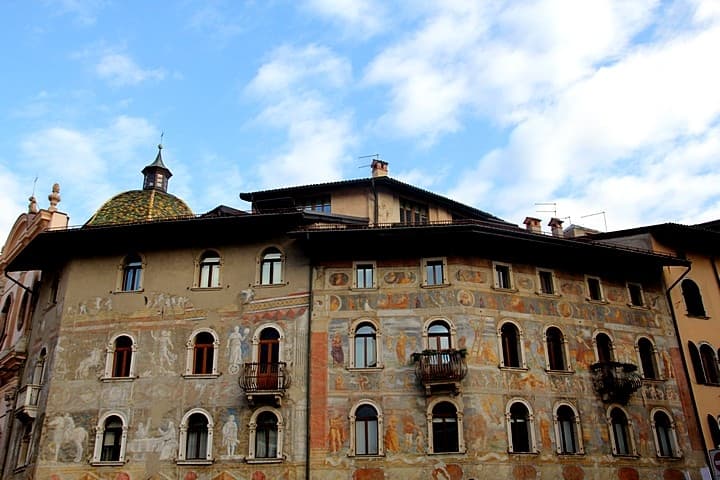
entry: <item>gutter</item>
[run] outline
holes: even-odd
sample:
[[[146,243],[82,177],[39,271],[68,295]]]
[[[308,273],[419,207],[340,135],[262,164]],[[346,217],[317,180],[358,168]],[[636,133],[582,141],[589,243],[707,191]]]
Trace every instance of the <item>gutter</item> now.
[[[11,277],[7,271],[8,270],[4,270],[3,272],[5,277],[11,281],[16,285],[23,289],[27,292],[32,296],[35,292],[30,288],[24,285],[12,277]]]

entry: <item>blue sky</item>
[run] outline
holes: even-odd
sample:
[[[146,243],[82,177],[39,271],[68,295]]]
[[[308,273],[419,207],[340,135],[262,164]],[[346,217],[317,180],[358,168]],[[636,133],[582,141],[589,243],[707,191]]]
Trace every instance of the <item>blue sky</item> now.
[[[478,207],[520,225],[527,215],[550,219],[549,208],[568,222],[604,229],[603,212],[609,230],[667,221],[697,222],[720,218],[720,61],[720,1],[587,0],[381,1],[377,0],[217,1],[8,0],[0,5],[0,44],[3,73],[0,80],[0,236],[3,240],[18,214],[25,211],[37,175],[36,195],[42,208],[53,182],[61,183],[61,209],[71,216],[71,225],[82,225],[103,202],[120,191],[141,188],[141,168],[153,161],[162,131],[165,162],[174,174],[169,188],[199,214],[221,204],[247,209],[238,192],[369,176],[367,155],[378,154],[389,163],[391,176]],[[556,207],[535,205],[552,201]]]

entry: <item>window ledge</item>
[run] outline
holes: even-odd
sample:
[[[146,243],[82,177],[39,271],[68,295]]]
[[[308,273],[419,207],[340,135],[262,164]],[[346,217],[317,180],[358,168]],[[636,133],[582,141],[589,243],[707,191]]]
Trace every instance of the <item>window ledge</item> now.
[[[575,373],[575,371],[573,370],[563,370],[545,369],[545,372],[550,375],[571,375]]]
[[[561,458],[572,458],[586,455],[584,451],[580,451],[575,453],[563,452],[557,452],[557,456]]]
[[[509,450],[508,449],[508,454],[515,455],[535,456],[539,455],[539,450],[537,450],[530,452],[517,452]]]
[[[467,450],[468,449],[466,449],[461,451],[443,452],[427,452],[428,455],[462,455],[466,454]]]
[[[590,303],[606,305],[607,304],[609,304],[608,300],[604,299],[592,299],[588,297],[586,297],[585,300]]]
[[[448,287],[452,284],[448,283],[436,284],[426,284],[424,283],[420,285],[421,288],[432,289],[447,287]]]
[[[190,460],[176,460],[176,464],[181,465],[209,465],[213,464],[214,461],[212,459],[208,460],[197,459],[194,459]]]
[[[121,377],[102,377],[99,379],[103,382],[115,382],[119,383],[126,382],[131,382],[138,378],[139,378],[136,374],[135,376]]]
[[[620,454],[612,453],[612,456],[616,458],[622,458],[635,459],[639,459],[641,455],[637,454]]]
[[[644,383],[648,383],[661,384],[665,382],[667,380],[663,378],[648,378],[642,377],[643,384]]]
[[[347,370],[351,372],[361,372],[359,373],[366,372],[379,372],[383,370],[384,369],[384,365],[380,364],[374,367],[347,367]]]
[[[558,298],[562,296],[558,293],[547,293],[539,291],[536,291],[535,294],[542,297]]]
[[[501,365],[498,366],[499,369],[507,371],[524,372],[529,370],[528,367],[513,367]]]
[[[348,457],[349,457],[357,459],[380,459],[385,458],[385,454],[364,455],[360,454],[348,453]]]
[[[183,378],[190,379],[210,379],[219,377],[222,373],[204,374],[187,374],[187,373],[182,375]]]
[[[644,304],[642,305],[636,305],[631,303],[627,303],[627,306],[632,309],[641,310],[650,310],[650,308],[649,306]]]
[[[142,288],[135,290],[115,290],[110,293],[114,294],[125,294],[140,293],[144,292],[144,289]]]
[[[664,456],[656,455],[657,460],[672,461],[678,461],[683,460],[683,456],[682,455]]]
[[[195,286],[190,288],[191,291],[220,291],[226,288],[221,286],[215,287],[203,287]],[[229,288],[229,287],[230,286],[226,287]]]
[[[704,315],[697,315],[689,313],[686,313],[686,316],[690,318],[705,320],[709,320],[711,317]]]
[[[364,292],[373,291],[377,291],[378,289],[377,285],[372,287],[363,288],[359,287],[350,287],[349,290],[351,291]]]
[[[284,460],[284,458],[247,458],[246,457],[245,462],[249,464],[273,464],[282,463]]]
[[[266,284],[258,283],[254,284],[254,287],[261,288],[276,288],[283,287],[289,285],[289,282],[282,282],[280,283],[270,284]]]
[[[126,461],[122,460],[120,461],[94,461],[90,462],[91,465],[96,466],[120,466],[125,465]]]
[[[493,286],[491,288],[496,291],[510,293],[516,293],[519,291],[518,289],[513,287],[508,288]]]

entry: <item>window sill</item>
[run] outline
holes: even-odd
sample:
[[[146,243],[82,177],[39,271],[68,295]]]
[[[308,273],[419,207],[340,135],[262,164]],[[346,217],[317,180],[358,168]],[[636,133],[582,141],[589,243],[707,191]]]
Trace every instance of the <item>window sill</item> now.
[[[639,310],[650,310],[650,308],[649,306],[644,304],[642,305],[637,305],[630,303],[628,303],[627,306],[632,309]]]
[[[513,367],[501,365],[497,367],[502,370],[509,371],[521,372],[525,372],[529,370],[527,367]]]
[[[432,289],[441,288],[450,286],[450,283],[434,284],[428,284],[424,283],[420,285],[421,288]]]
[[[224,290],[225,287],[220,286],[216,287],[201,287],[195,286],[190,288],[190,291],[219,291]]]
[[[111,382],[115,383],[115,382],[119,383],[126,382],[131,382],[138,378],[139,378],[136,374],[135,376],[121,377],[102,377],[99,379],[103,382]]]
[[[379,288],[377,286],[369,287],[362,288],[364,287],[357,287],[353,286],[348,289],[351,291],[365,292],[370,291],[377,291],[378,289]]]
[[[383,370],[385,366],[381,364],[373,367],[347,367],[347,370],[351,372],[379,372]]]
[[[120,461],[94,461],[89,463],[93,466],[120,466],[125,465],[126,461],[122,460]]]
[[[640,458],[640,455],[638,454],[620,454],[612,453],[612,456],[616,458],[638,459]]]
[[[194,460],[176,460],[176,464],[181,465],[210,465],[214,464],[212,459],[208,460],[196,459],[192,459]]]
[[[667,380],[663,378],[648,378],[642,377],[641,379],[643,383],[660,384],[664,383]]]
[[[510,450],[508,450],[508,454],[515,455],[531,456],[535,456],[539,455],[540,452],[537,450],[530,452],[517,452]]]
[[[245,462],[249,464],[274,464],[283,463],[284,459],[285,458],[247,458],[246,457]]]
[[[709,320],[711,317],[704,315],[697,315],[689,313],[686,313],[686,316],[690,318],[705,320]]]
[[[538,296],[552,298],[558,298],[562,296],[558,293],[548,293],[537,291],[534,293]]]
[[[190,379],[211,379],[219,377],[222,373],[204,374],[189,374],[187,373],[182,375],[183,378]]]
[[[682,455],[666,456],[656,455],[657,460],[672,461],[678,461],[683,460],[683,456]]]
[[[545,369],[545,372],[550,375],[571,375],[575,373],[575,371],[573,370],[563,370]]]
[[[582,456],[586,455],[585,454],[584,450],[579,452],[574,453],[564,452],[557,452],[557,456],[561,458],[573,458]]]
[[[385,458],[385,454],[380,454],[366,455],[360,454],[348,453],[348,457],[354,458],[357,459],[381,459]]]
[[[144,289],[142,288],[135,290],[115,290],[110,293],[114,294],[125,294],[140,293],[144,292]]]
[[[284,287],[290,284],[288,283],[290,282],[281,282],[283,283],[268,284],[264,284],[258,283],[254,284],[254,287],[259,288],[275,288]]]
[[[499,292],[512,293],[517,293],[519,290],[516,288],[511,287],[507,288],[504,287],[492,286],[491,289]]]
[[[462,455],[466,454],[467,450],[461,450],[463,451],[458,451],[438,452],[427,452],[428,455]]]
[[[609,302],[605,299],[594,299],[587,297],[586,296],[585,300],[590,303],[603,305],[607,305]]]

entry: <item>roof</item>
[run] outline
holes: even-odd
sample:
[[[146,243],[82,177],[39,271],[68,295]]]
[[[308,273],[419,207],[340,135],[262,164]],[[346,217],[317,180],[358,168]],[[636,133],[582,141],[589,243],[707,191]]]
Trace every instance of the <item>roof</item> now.
[[[422,189],[387,176],[375,177],[305,185],[260,191],[240,193],[240,198],[246,201],[255,202],[283,197],[291,197],[326,193],[331,190],[359,187],[372,188],[376,186],[385,186],[401,193],[416,197],[423,197],[434,203],[444,206],[450,210],[460,213],[470,218],[511,225],[511,223],[489,213],[426,190]]]
[[[648,234],[662,244],[686,251],[692,250],[709,253],[717,253],[720,248],[720,220],[694,225],[686,225],[671,222],[638,227],[627,229],[588,235],[584,241],[599,242],[611,240],[617,240],[633,236]]]
[[[92,217],[84,224],[88,227],[139,222],[144,221],[185,217],[193,216],[193,212],[184,201],[173,195],[154,189],[146,190],[133,190],[121,193],[113,197],[102,205]]]

